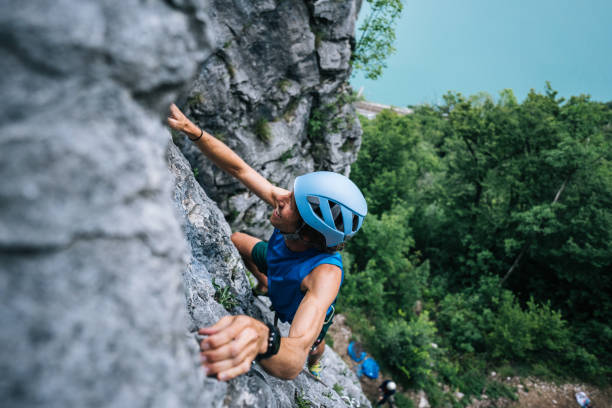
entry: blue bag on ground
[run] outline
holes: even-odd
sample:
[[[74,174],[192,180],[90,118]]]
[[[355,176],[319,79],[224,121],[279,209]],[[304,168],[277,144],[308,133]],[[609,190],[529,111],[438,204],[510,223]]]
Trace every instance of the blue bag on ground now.
[[[379,366],[376,361],[372,358],[366,358],[362,364],[360,366],[359,372],[360,372],[368,377],[373,379],[377,379],[379,375]]]
[[[348,353],[351,358],[356,362],[360,362],[366,357],[366,353],[362,350],[360,344],[353,341],[349,343],[348,348]]]

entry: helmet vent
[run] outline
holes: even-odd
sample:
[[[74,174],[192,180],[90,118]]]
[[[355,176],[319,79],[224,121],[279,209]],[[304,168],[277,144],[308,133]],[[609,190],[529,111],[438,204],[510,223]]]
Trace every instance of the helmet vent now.
[[[344,226],[342,214],[342,209],[341,205],[328,199],[330,206],[330,208],[333,220],[334,220],[335,228],[343,232],[344,232]],[[324,217],[322,211],[320,207],[320,201],[318,197],[314,196],[307,196],[307,200],[309,204],[315,215],[325,222]]]
[[[310,206],[314,213],[322,220],[323,220],[323,216],[320,207],[320,202],[318,198],[319,197],[312,196],[308,196],[307,199]]]
[[[334,220],[335,227],[339,230],[343,232],[344,232],[344,226],[342,214],[341,210],[341,206],[337,203],[329,202],[332,203],[331,208],[332,216]]]

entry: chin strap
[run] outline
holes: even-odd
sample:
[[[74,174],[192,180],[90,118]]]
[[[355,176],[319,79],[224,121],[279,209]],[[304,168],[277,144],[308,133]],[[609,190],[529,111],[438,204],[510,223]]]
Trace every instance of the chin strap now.
[[[299,233],[303,228],[306,225],[303,221],[302,224],[294,233],[287,233],[280,231],[283,236],[285,240],[290,240],[295,241],[302,240],[301,235],[300,237]]]

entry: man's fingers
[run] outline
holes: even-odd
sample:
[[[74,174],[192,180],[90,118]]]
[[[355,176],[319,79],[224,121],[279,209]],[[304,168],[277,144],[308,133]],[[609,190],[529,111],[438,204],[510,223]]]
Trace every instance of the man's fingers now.
[[[241,331],[245,329],[248,323],[248,318],[243,319],[239,317],[234,317],[230,324],[220,330],[216,329],[214,334],[212,334],[206,329],[201,329],[200,334],[209,334],[208,338],[202,341],[201,346],[205,350],[204,343],[211,349],[216,349],[238,337]]]
[[[170,106],[170,110],[173,116],[178,117],[180,116],[178,115],[182,115],[182,113],[177,106],[173,103]]]
[[[222,381],[228,381],[236,377],[249,371],[251,367],[251,362],[247,359],[237,366],[231,368],[227,370],[223,371],[218,374],[217,378]]]
[[[213,325],[208,327],[200,328],[198,331],[199,334],[210,335],[214,334],[230,325],[235,318],[235,316],[226,315],[222,318],[216,323]]]
[[[175,129],[179,127],[179,122],[175,119],[168,117],[167,120],[168,124],[173,128]]]
[[[227,370],[239,365],[246,360],[250,363],[253,359],[253,353],[254,349],[252,347],[248,347],[240,352],[235,358],[230,358],[223,360],[215,362],[209,363],[204,363],[203,366],[205,370],[208,375],[213,375]]]
[[[236,339],[216,349],[201,352],[203,363],[211,363],[233,359],[243,360],[247,354],[251,354],[256,351],[257,341],[257,335],[255,331],[249,328],[247,328],[240,332]]]
[[[247,316],[226,316],[214,325],[210,327],[200,329],[198,334],[210,336],[205,339],[200,344],[203,367],[207,375],[219,374],[218,379],[225,381],[235,377],[248,371],[252,361],[258,352],[259,334],[257,321]]]

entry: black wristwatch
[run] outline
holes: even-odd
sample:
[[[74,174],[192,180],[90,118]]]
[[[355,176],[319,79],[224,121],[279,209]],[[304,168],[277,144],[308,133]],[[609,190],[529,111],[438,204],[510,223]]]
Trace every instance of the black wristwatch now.
[[[267,350],[265,353],[261,353],[257,355],[256,360],[257,361],[268,358],[278,353],[280,346],[280,338],[281,338],[279,329],[275,326],[270,324],[266,324],[269,329],[268,344]]]

